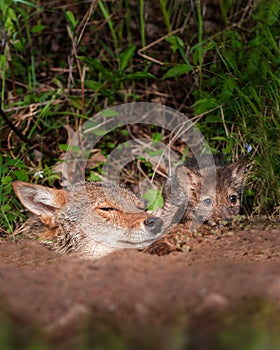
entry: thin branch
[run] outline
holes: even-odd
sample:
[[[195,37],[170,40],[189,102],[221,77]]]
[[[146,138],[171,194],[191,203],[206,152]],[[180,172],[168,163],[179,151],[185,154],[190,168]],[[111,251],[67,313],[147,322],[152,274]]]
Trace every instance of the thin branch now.
[[[39,147],[38,143],[34,140],[28,139],[9,119],[5,112],[3,111],[1,107],[0,108],[0,114],[2,118],[3,118],[5,122],[14,133],[24,142],[33,148],[37,149],[45,155],[49,157],[53,157],[53,153],[44,147]]]

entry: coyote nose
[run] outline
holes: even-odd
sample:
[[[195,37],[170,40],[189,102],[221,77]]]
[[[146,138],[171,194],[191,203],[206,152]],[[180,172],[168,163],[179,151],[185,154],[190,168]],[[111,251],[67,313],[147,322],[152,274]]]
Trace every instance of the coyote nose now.
[[[144,224],[148,229],[151,233],[156,234],[160,232],[162,228],[163,222],[160,218],[154,216],[150,216],[149,218],[144,221]]]

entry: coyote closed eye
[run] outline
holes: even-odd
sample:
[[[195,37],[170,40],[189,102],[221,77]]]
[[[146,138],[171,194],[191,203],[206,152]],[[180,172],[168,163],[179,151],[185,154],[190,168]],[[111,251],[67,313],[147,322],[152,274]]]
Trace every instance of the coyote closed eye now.
[[[61,189],[54,189],[38,185],[31,184],[19,181],[14,181],[13,186],[14,190],[24,206],[35,215],[27,221],[25,229],[28,234],[37,237],[41,243],[61,253],[70,253],[93,259],[98,258],[118,249],[146,247],[160,237],[162,228],[162,220],[143,211],[143,202],[131,192],[118,184],[109,182],[93,183],[81,183],[74,185],[69,192]]]

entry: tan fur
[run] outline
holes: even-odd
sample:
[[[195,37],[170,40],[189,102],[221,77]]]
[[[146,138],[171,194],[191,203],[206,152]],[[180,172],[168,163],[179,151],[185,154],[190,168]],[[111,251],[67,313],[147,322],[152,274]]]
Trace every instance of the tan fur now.
[[[161,219],[153,216],[143,210],[143,203],[132,193],[126,189],[114,183],[107,182],[97,183],[81,183],[74,186],[69,192],[31,184],[19,181],[14,181],[13,186],[15,192],[25,207],[35,215],[26,222],[25,231],[30,236],[37,237],[39,242],[61,253],[70,253],[93,259],[103,256],[117,249],[145,247],[155,241],[161,235],[162,223]]]

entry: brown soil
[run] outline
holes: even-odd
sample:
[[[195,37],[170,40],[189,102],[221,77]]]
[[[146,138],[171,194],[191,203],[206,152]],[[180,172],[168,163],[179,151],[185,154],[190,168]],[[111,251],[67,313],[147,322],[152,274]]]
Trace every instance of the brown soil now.
[[[114,253],[97,261],[87,261],[68,256],[60,256],[35,243],[2,241],[0,245],[0,326],[9,327],[10,341],[14,346],[42,341],[49,343],[52,349],[136,349],[236,349],[238,345],[228,345],[229,331],[243,334],[250,324],[256,331],[253,335],[268,331],[277,334],[280,327],[278,311],[280,304],[280,223],[268,224],[257,223],[243,228],[228,229],[221,235],[214,234],[202,237],[191,238],[188,242],[188,252],[174,252],[168,255],[158,256],[132,250],[125,250]]]

